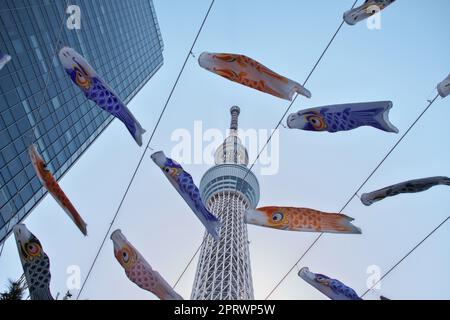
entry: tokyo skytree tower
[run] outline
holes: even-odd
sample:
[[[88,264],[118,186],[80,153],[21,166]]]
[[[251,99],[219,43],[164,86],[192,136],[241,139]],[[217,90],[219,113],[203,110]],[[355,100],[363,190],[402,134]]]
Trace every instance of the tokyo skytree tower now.
[[[217,150],[215,154],[215,165],[204,174],[200,184],[200,191],[207,208],[221,220],[220,240],[216,241],[208,234],[202,246],[191,298],[195,300],[254,300],[247,227],[244,221],[244,214],[247,209],[255,208],[259,200],[259,184],[255,175],[247,168],[249,160],[247,151],[238,137],[238,119],[240,112],[239,107],[233,106],[231,110],[231,118],[230,135]]]

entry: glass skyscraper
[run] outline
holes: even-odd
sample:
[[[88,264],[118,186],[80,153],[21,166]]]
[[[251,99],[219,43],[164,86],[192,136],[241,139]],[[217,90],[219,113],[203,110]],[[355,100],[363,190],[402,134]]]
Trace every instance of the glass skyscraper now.
[[[152,0],[36,0],[0,0],[0,51],[13,57],[0,72],[0,244],[5,240],[16,223],[22,221],[44,196],[45,192],[32,167],[27,151],[28,144],[35,142],[48,167],[57,179],[63,176],[103,131],[114,118],[86,99],[82,91],[72,83],[60,64],[57,54],[62,47],[69,46],[82,54],[125,103],[129,102],[163,64],[163,44]],[[67,22],[70,16],[66,11],[67,2],[81,9],[81,29],[69,29]]]

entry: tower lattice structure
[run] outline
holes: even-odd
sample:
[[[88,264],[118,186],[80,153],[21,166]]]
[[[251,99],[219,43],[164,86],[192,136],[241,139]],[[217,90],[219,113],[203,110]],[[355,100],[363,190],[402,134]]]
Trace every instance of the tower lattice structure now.
[[[254,300],[247,228],[244,219],[245,211],[256,206],[259,201],[259,184],[256,177],[247,167],[249,162],[247,150],[242,144],[238,136],[238,119],[240,112],[239,107],[233,106],[231,110],[231,118],[230,135],[217,150],[215,156],[215,165],[204,174],[200,184],[200,192],[207,208],[221,220],[220,240],[216,241],[210,236],[206,234],[206,238],[202,246],[191,298],[195,300]]]

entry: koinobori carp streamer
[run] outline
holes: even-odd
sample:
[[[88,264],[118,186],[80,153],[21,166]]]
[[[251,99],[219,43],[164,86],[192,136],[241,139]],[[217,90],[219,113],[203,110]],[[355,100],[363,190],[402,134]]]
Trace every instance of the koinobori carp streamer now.
[[[35,235],[30,232],[24,224],[17,224],[13,229],[18,250],[21,262],[23,267],[25,278],[27,282],[31,300],[53,300],[50,290],[51,273],[50,272],[50,259],[44,251],[40,242]]]
[[[439,177],[432,177],[420,179],[410,180],[386,187],[385,188],[368,193],[361,194],[361,201],[364,205],[369,206],[388,197],[392,197],[400,194],[407,193],[417,193],[426,191],[433,187],[437,186],[442,185],[450,186],[450,178],[441,176]]]
[[[438,84],[437,88],[438,90],[439,95],[443,98],[448,97],[446,96],[450,95],[450,74],[448,77]]]
[[[82,90],[87,98],[96,103],[102,109],[106,111],[123,122],[138,145],[142,147],[142,135],[146,132],[131,112],[118,96],[96,72],[82,56],[73,49],[66,47],[60,50],[59,58],[66,72],[74,83]]]
[[[361,21],[362,21],[378,13],[383,10],[397,0],[366,0],[362,5],[356,8],[349,10],[344,13],[344,21],[350,25],[354,25]]]
[[[61,188],[52,173],[48,169],[46,164],[41,156],[38,152],[36,147],[33,143],[32,145],[30,145],[28,150],[30,158],[37,176],[45,188],[53,197],[71,219],[85,236],[87,235],[87,225],[71,202]]]
[[[139,252],[126,238],[122,233],[121,230],[117,230],[112,233],[111,237],[114,247],[114,254],[117,260],[124,269],[127,276],[131,281],[141,288],[153,293],[161,300],[184,300],[181,296],[173,290],[171,286],[167,282],[157,271],[155,271]]]
[[[361,234],[361,230],[351,223],[354,219],[342,214],[332,213],[328,213],[306,208],[282,207],[273,206],[259,208],[255,210],[249,210],[246,212],[245,219],[247,223],[264,227],[290,231],[313,232],[335,233],[354,234]]]
[[[168,179],[202,223],[213,238],[217,240],[219,239],[219,229],[220,225],[219,221],[205,206],[201,198],[199,190],[195,184],[190,174],[184,170],[180,164],[171,159],[166,157],[162,151],[155,153],[151,156],[156,165],[160,168]]]
[[[335,133],[341,131],[349,131],[364,126],[370,126],[383,131],[395,133],[399,132],[397,128],[389,121],[389,112],[393,106],[392,101],[380,101],[378,102],[357,103],[334,105],[306,109],[292,114],[288,117],[287,124],[289,128],[310,131]]]
[[[316,274],[310,271],[309,268],[305,267],[300,270],[298,274],[300,278],[301,278],[332,300],[362,300],[353,289],[347,286],[340,281],[329,277],[325,275],[321,274]]]
[[[282,76],[266,67],[260,63],[244,55],[224,53],[215,53],[203,52],[199,58],[199,63],[201,67],[209,71],[232,81],[260,91],[287,100],[292,100],[297,93],[311,99],[311,93],[299,83]]]

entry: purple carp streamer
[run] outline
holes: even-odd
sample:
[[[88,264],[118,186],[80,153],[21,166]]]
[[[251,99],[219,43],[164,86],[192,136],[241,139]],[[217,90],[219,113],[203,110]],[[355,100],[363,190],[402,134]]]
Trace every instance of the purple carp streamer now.
[[[329,277],[321,274],[317,274],[310,272],[308,268],[306,267],[300,270],[298,274],[300,278],[301,278],[314,287],[326,296],[332,300],[362,300],[353,289],[347,286],[338,280],[329,278]]]
[[[426,191],[435,186],[442,185],[450,186],[450,178],[446,177],[431,177],[428,178],[412,180],[389,186],[385,188],[368,193],[364,193],[361,197],[361,201],[364,205],[369,206],[388,197],[392,197],[400,194],[407,193],[417,193]]]
[[[5,65],[11,60],[11,56],[10,56],[6,54],[1,51],[0,52],[0,70],[2,70]]]
[[[50,260],[44,251],[40,242],[27,228],[24,224],[17,224],[13,230],[20,258],[22,264],[30,295],[31,300],[53,300],[50,290],[51,273],[50,272]]]
[[[382,101],[378,102],[356,103],[347,104],[333,105],[314,108],[299,111],[290,115],[287,120],[287,126],[292,129],[297,129],[309,131],[337,133],[336,132],[352,130],[364,126],[370,126],[386,132],[398,133],[400,131],[389,121],[389,112],[393,105],[392,101]]]
[[[114,247],[114,255],[124,269],[127,276],[131,281],[141,288],[154,294],[161,300],[184,300],[181,296],[172,289],[172,288],[158,272],[154,270],[138,251],[125,237],[120,230],[117,230],[112,233],[111,237]]]
[[[437,88],[438,90],[439,95],[443,98],[448,97],[446,96],[450,95],[450,74],[447,78],[440,83],[439,83]]]
[[[142,147],[142,135],[146,132],[127,107],[107,84],[100,77],[84,58],[78,53],[74,49],[65,47],[59,52],[59,58],[66,72],[74,83],[82,90],[87,98],[97,104],[98,106],[123,122],[138,145]]]
[[[151,157],[155,164],[159,166],[167,178],[183,198],[202,223],[213,238],[217,240],[219,239],[219,230],[220,224],[218,220],[205,206],[201,198],[200,193],[192,178],[192,176],[181,167],[178,163],[171,159],[166,157],[164,153],[161,151],[153,154]]]
[[[211,72],[221,76],[227,79],[283,99],[291,101],[296,93],[300,94],[311,99],[311,92],[298,83],[278,74],[256,61],[244,55],[224,53],[211,53],[205,52],[200,55],[198,60],[201,67]]]
[[[362,21],[378,13],[397,0],[366,0],[361,6],[347,11],[344,14],[344,21],[350,25],[354,25],[361,21]]]

